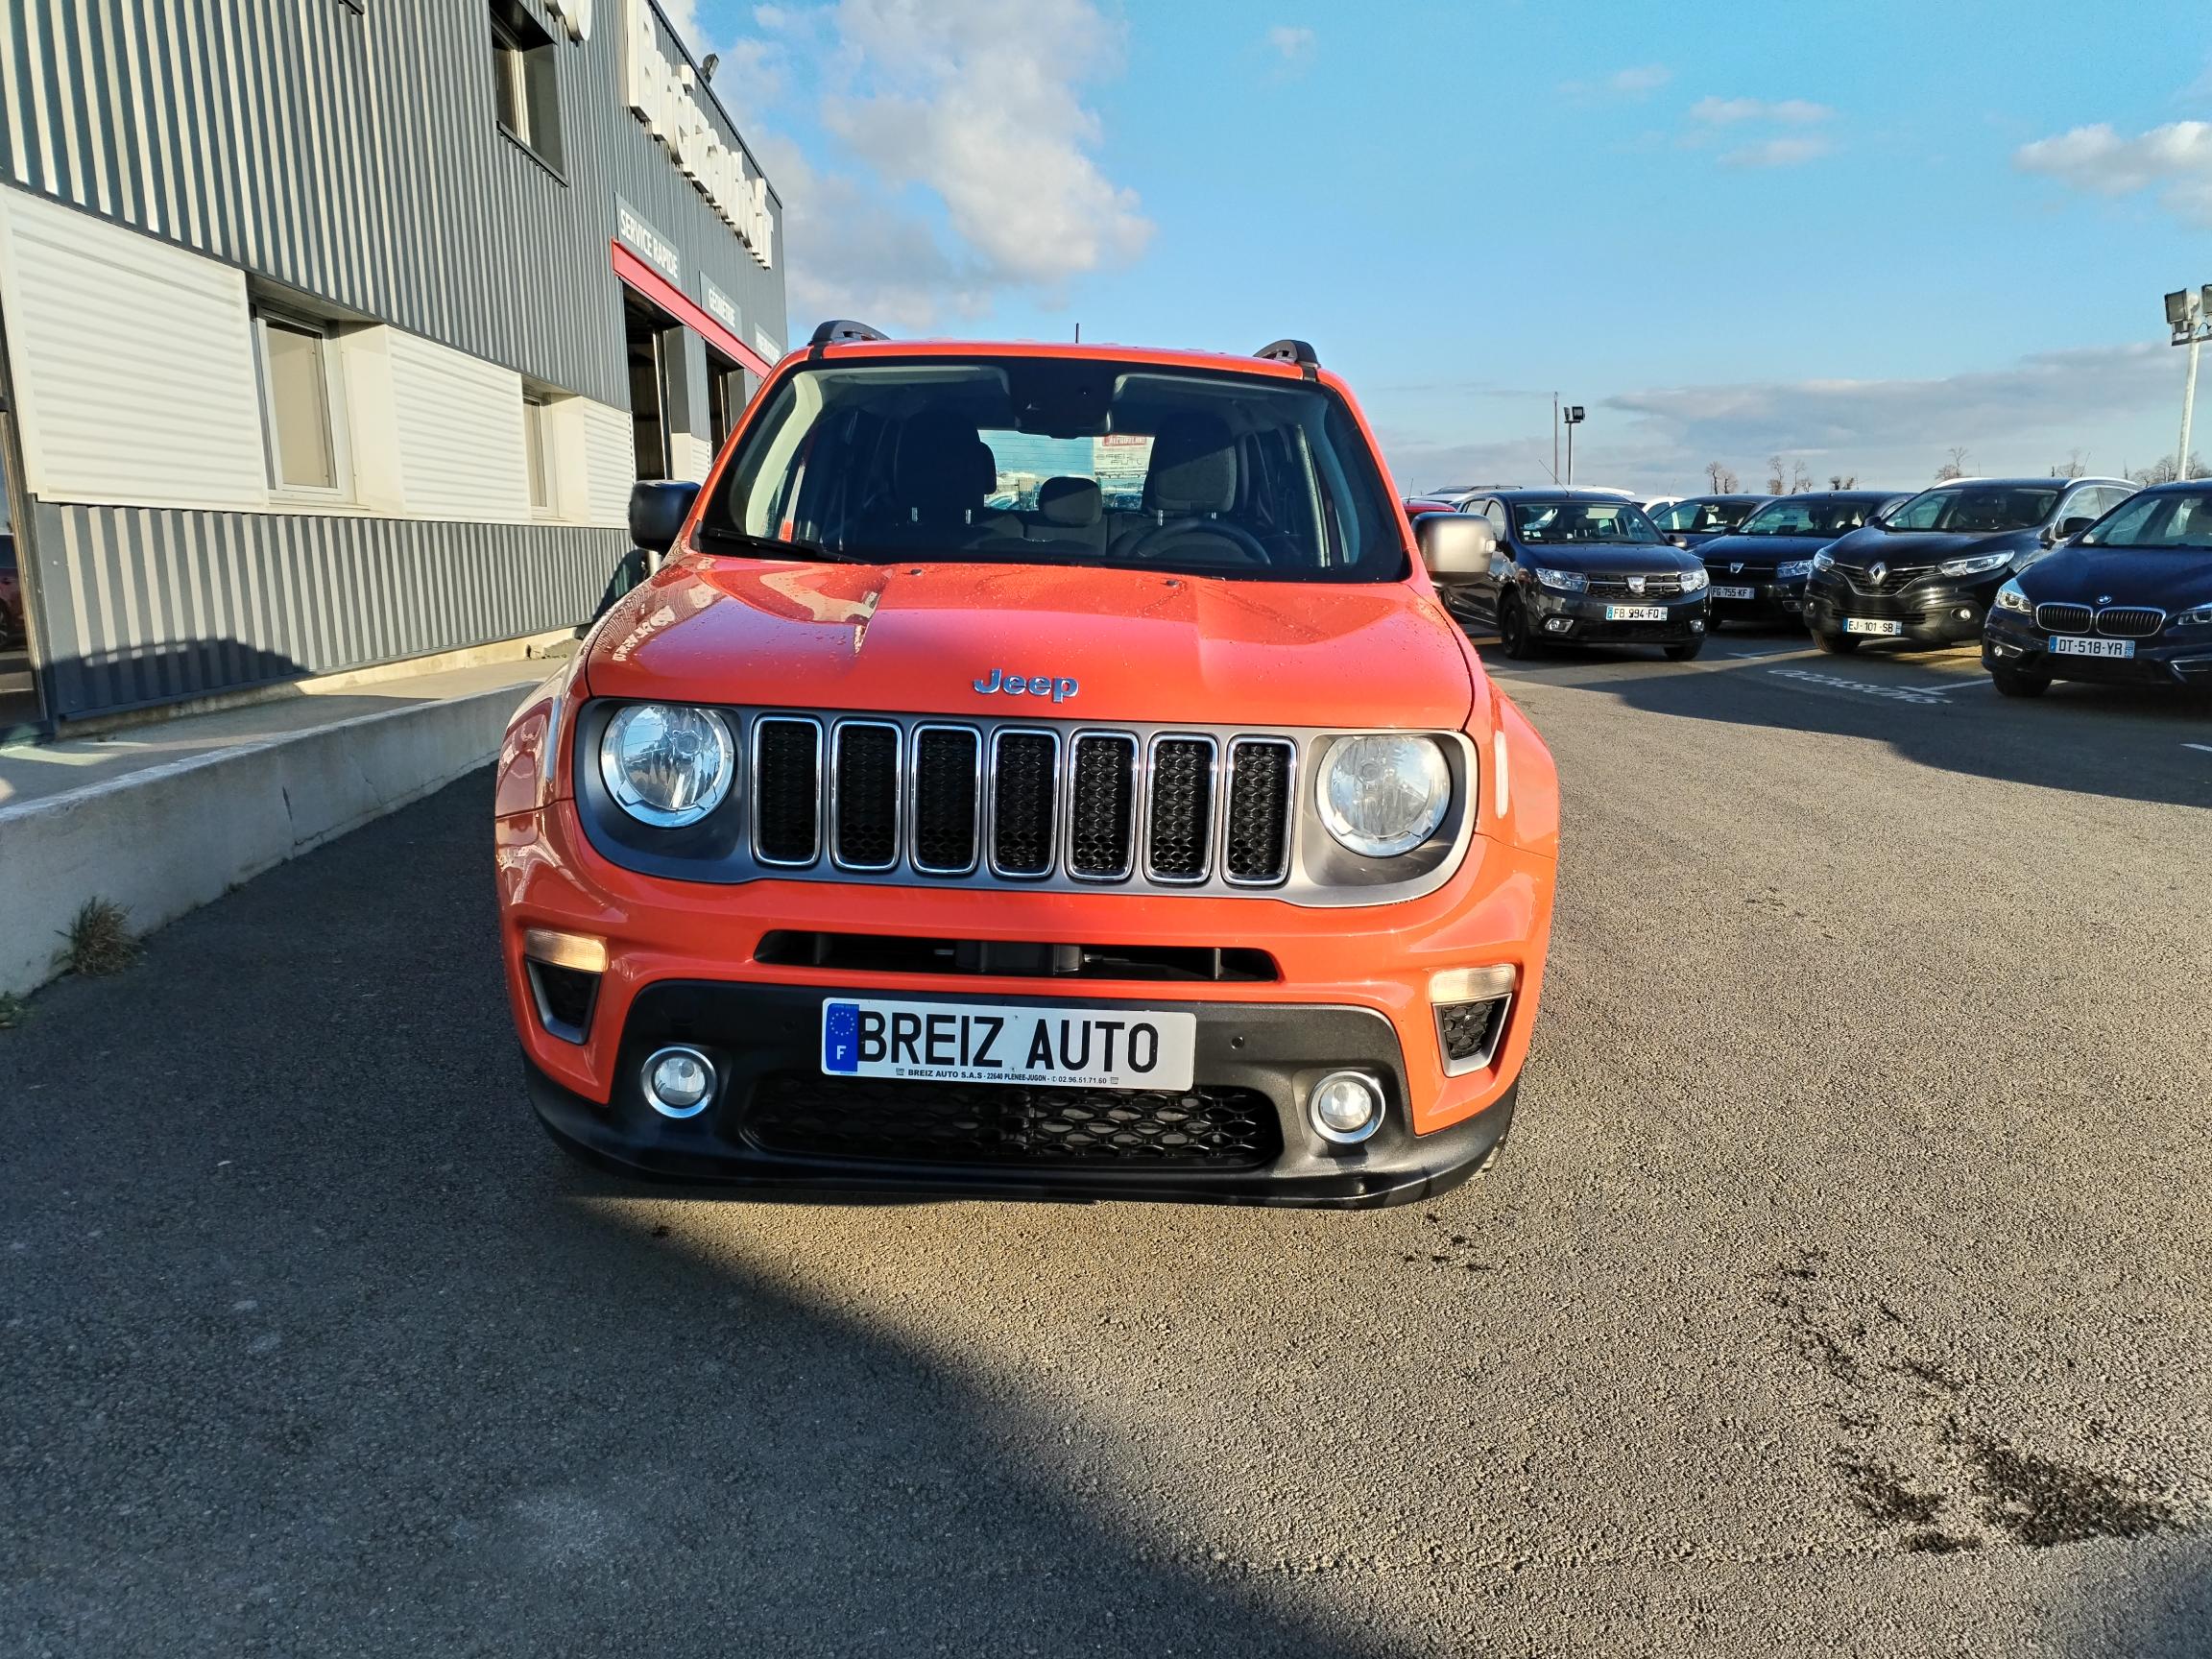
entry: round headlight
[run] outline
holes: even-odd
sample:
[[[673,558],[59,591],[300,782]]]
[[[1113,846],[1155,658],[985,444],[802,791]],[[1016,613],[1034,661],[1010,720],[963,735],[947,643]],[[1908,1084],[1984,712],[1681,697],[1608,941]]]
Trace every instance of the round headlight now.
[[[611,795],[628,814],[645,823],[669,829],[693,824],[717,807],[728,795],[734,768],[734,743],[723,715],[711,709],[679,705],[642,704],[624,708],[611,720],[601,744],[601,775]]]
[[[1434,739],[1416,735],[1372,734],[1347,738],[1334,745],[1317,784],[1317,807],[1330,835],[1351,852],[1369,857],[1393,857],[1422,845],[1440,825],[1451,801],[1451,775],[1443,752]]]

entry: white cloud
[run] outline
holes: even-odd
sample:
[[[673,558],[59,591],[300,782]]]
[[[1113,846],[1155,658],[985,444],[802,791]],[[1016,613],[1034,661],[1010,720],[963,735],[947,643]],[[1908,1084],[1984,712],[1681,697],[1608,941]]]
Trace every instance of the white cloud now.
[[[1266,46],[1286,64],[1300,65],[1310,60],[1315,46],[1315,33],[1310,27],[1280,25],[1267,29],[1265,36]]]
[[[1741,168],[1771,168],[1800,165],[1832,153],[1834,147],[1828,140],[1815,137],[1772,138],[1731,150],[1719,156],[1720,165]]]
[[[1767,101],[1747,97],[1725,99],[1709,95],[1691,107],[1689,113],[1693,120],[1717,125],[1734,124],[1750,121],[1768,122],[1789,125],[1812,125],[1831,119],[1836,113],[1831,107],[1801,99]]]
[[[2123,137],[2108,123],[2085,126],[2022,146],[2014,155],[2014,165],[2022,171],[2051,177],[2078,190],[2117,199],[2155,186],[2164,207],[2191,223],[2212,226],[2212,122],[2182,121],[2152,128],[2133,137]]]
[[[1577,80],[1561,83],[1560,91],[1566,96],[1584,100],[1604,97],[1625,100],[1640,100],[1672,81],[1672,71],[1665,65],[1653,63],[1621,69],[1595,83]]]
[[[1867,488],[1909,487],[1927,481],[1950,445],[1965,445],[1982,469],[2040,474],[2077,446],[2087,450],[2094,470],[2109,472],[2155,458],[2175,387],[2173,353],[2160,343],[2045,351],[1999,368],[1923,379],[1767,381],[1650,389],[1598,399],[1576,440],[1579,480],[1658,490],[1695,483],[1708,461],[1720,458],[1748,480],[1772,453],[1803,460],[1823,482],[1831,472],[1855,473]],[[1537,483],[1549,477],[1550,441],[1541,431],[1548,412],[1537,399],[1533,436],[1475,443],[1438,442],[1385,428],[1385,445],[1396,476],[1416,489],[1465,478]]]
[[[924,330],[944,315],[975,315],[1006,290],[1025,290],[1052,304],[1080,275],[1138,258],[1153,232],[1135,193],[1110,180],[1096,158],[1103,130],[1084,96],[1087,84],[1120,70],[1121,36],[1092,0],[836,0],[832,5],[755,7],[756,34],[722,49],[747,71],[719,94],[768,102],[782,79],[806,83],[829,143],[810,154],[750,122],[747,132],[785,206],[786,265],[794,327],[815,315],[854,315],[904,330]]]

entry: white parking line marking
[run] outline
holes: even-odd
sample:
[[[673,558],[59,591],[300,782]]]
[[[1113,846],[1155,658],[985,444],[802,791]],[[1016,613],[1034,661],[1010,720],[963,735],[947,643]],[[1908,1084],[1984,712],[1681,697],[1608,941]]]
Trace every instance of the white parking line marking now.
[[[2212,745],[2201,744],[2190,742],[2183,742],[2183,747],[2212,755]]]
[[[1914,687],[1879,685],[1809,669],[1772,668],[1770,674],[1802,682],[1925,707],[1949,707],[1942,700],[1950,688],[1936,690]]]

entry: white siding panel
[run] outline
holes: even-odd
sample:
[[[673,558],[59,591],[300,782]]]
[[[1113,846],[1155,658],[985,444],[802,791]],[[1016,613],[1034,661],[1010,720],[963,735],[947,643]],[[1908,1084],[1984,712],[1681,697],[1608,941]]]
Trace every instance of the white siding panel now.
[[[388,344],[399,478],[410,517],[520,523],[530,519],[520,377],[514,372],[409,333],[391,329]]]
[[[45,500],[256,510],[267,505],[266,465],[257,382],[244,276],[218,262],[12,189],[0,186],[0,296],[21,420],[28,490]]]
[[[629,493],[636,479],[636,443],[633,417],[628,410],[581,399],[586,455],[587,481],[585,523],[627,527]]]
[[[688,433],[672,432],[669,439],[672,453],[671,473],[675,479],[704,483],[713,459],[713,449],[706,439]]]

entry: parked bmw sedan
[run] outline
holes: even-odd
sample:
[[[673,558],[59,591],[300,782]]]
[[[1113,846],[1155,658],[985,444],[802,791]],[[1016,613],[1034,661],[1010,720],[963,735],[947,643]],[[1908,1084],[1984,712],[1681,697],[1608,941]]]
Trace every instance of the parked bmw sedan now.
[[[2055,679],[2212,687],[2212,480],[2197,480],[2146,490],[2000,588],[1983,635],[1983,661],[2000,693],[2023,697],[2040,696]]]
[[[1729,534],[1708,540],[1697,549],[1711,577],[1712,628],[1731,620],[1795,626],[1801,619],[1805,584],[1813,557],[1837,540],[1872,522],[1887,509],[1902,504],[1910,493],[1871,491],[1807,492],[1769,499],[1744,518]]]
[[[2056,541],[2080,532],[2135,492],[2136,485],[2121,479],[1974,479],[1944,483],[1915,495],[1881,519],[1815,556],[1805,596],[1805,619],[1821,650],[1843,653],[1869,637],[1936,646],[1977,640],[1997,589]]]
[[[1732,531],[1769,497],[1760,494],[1716,494],[1674,499],[1650,505],[1646,509],[1657,527],[1674,545],[1694,549]]]
[[[1641,508],[1613,490],[1544,488],[1496,493],[1468,502],[1464,511],[1489,518],[1499,548],[1488,574],[1454,588],[1449,600],[1464,619],[1496,627],[1503,655],[1515,659],[1530,658],[1546,643],[1656,644],[1674,661],[1694,659],[1702,646],[1707,623],[1706,573],[1697,557],[1670,545]]]

